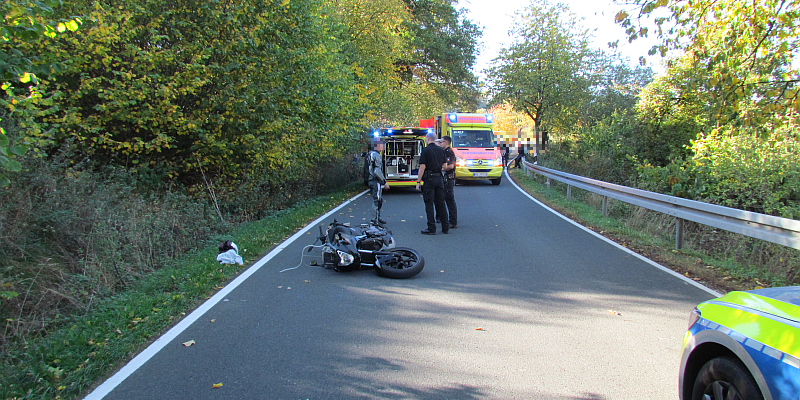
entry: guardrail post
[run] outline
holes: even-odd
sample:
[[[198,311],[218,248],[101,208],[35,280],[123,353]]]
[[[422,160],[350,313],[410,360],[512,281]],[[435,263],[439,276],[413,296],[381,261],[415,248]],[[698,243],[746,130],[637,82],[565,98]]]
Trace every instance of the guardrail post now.
[[[680,250],[682,248],[683,236],[683,224],[684,220],[681,218],[676,218],[676,242],[675,246],[676,250]]]
[[[550,188],[550,182],[551,182],[549,177],[547,177],[546,185],[549,190]]]
[[[571,186],[569,185],[567,185],[567,197],[566,195],[567,200],[571,200]]]
[[[607,217],[608,216],[607,205],[607,196],[603,196],[602,199],[602,211],[603,217]]]

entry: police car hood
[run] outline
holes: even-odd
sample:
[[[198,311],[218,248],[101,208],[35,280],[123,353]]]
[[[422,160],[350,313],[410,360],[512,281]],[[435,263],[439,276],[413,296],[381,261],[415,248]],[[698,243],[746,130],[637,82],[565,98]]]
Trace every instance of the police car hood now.
[[[773,315],[800,323],[800,286],[794,286],[792,287],[782,287],[759,289],[743,292],[731,292],[716,300],[717,301],[730,303]]]

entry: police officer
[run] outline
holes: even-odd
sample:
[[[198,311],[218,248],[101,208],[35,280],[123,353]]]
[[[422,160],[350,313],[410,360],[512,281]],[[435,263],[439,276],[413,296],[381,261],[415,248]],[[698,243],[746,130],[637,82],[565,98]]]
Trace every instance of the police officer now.
[[[454,197],[455,173],[455,162],[456,158],[451,146],[452,140],[450,136],[445,136],[437,143],[445,150],[446,159],[446,163],[444,167],[445,181],[445,201],[447,208],[449,219],[449,228],[453,229],[457,228],[457,208]]]
[[[389,190],[389,186],[385,178],[383,171],[383,166],[380,153],[384,150],[384,143],[379,140],[374,143],[374,149],[368,153],[367,158],[368,170],[368,184],[373,200],[373,212],[374,218],[371,220],[376,223],[384,224],[387,222],[380,217],[383,202],[382,193],[383,189]]]
[[[446,234],[449,233],[449,226],[445,202],[444,185],[444,178],[442,172],[446,164],[446,158],[444,150],[435,144],[436,138],[436,133],[429,132],[426,136],[427,146],[422,150],[419,160],[419,169],[416,189],[420,190],[421,182],[424,182],[422,191],[427,217],[427,228],[421,231],[422,234],[434,235],[436,232],[436,225],[434,215],[434,207],[437,215],[442,222],[442,232]]]

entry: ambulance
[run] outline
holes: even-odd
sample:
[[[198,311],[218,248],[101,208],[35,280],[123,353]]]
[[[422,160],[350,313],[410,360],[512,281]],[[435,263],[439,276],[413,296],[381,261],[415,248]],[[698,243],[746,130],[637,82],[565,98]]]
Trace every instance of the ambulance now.
[[[391,127],[373,132],[373,137],[382,141],[386,145],[381,156],[386,180],[390,187],[415,187],[418,175],[420,154],[426,145],[425,135],[429,132],[433,132],[433,128],[415,127]]]
[[[480,180],[490,180],[493,185],[500,185],[503,169],[503,150],[497,147],[493,130],[493,114],[457,113],[446,113],[433,119],[434,128],[438,137],[450,136],[452,140],[451,146],[456,157],[456,165],[455,174],[456,182]]]

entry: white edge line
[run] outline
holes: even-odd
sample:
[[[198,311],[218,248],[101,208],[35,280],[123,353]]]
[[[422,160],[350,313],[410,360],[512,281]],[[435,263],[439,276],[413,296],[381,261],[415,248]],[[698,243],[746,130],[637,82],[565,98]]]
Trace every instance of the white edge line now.
[[[319,223],[359,197],[369,192],[366,190],[351,198],[309,224],[283,242],[241,274],[182,320],[135,357],[121,369],[90,393],[84,400],[98,400],[102,399],[134,372],[174,339],[215,305],[223,299],[232,291],[289,245]]]
[[[701,289],[717,297],[721,297],[722,294],[670,269],[631,250],[582,225],[563,215],[536,199],[520,187],[512,180],[508,174],[508,170],[506,169],[507,180],[513,184],[520,192],[544,208],[585,231],[628,253],[653,266],[665,272],[681,279],[688,283]]]

